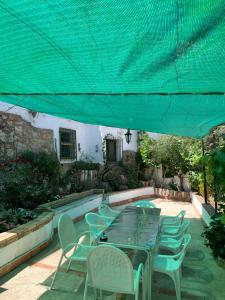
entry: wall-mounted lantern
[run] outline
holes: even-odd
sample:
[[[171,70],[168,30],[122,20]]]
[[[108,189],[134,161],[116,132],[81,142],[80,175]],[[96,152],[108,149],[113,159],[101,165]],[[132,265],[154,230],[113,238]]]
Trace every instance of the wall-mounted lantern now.
[[[95,151],[96,153],[100,150],[99,149],[98,145],[95,145]]]
[[[127,132],[125,134],[125,138],[127,143],[129,144],[131,142],[132,132],[131,134],[130,129],[127,129]]]
[[[78,151],[81,152],[81,146],[79,142],[78,145]]]

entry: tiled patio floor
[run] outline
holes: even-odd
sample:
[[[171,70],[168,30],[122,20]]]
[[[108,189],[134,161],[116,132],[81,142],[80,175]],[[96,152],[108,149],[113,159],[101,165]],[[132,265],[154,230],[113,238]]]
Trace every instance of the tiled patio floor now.
[[[63,300],[72,299],[81,300],[83,296],[83,291],[84,285],[83,278],[83,274],[76,271],[65,272],[65,266],[61,271],[56,282],[56,289],[51,291],[48,289],[61,253],[59,247],[57,235],[55,235],[52,244],[43,251],[16,269],[0,279],[0,300],[31,300],[35,299],[44,300]],[[183,202],[167,201],[158,199],[154,201],[158,207],[162,208],[162,215],[174,215],[184,208],[187,212],[186,218],[191,221],[190,232],[192,236],[192,242],[188,249],[183,266],[183,275],[181,283],[182,295],[183,300],[225,300],[225,269],[219,267],[211,255],[209,249],[204,246],[201,234],[203,228],[203,224],[192,204]],[[153,300],[176,300],[174,287],[170,278],[161,274],[154,274],[153,279]],[[116,295],[106,293],[104,299],[108,300],[119,299],[133,299],[132,296]],[[74,224],[78,231],[81,232],[87,228],[84,221]],[[92,290],[90,287],[89,290],[88,299],[93,299]],[[76,264],[76,270],[82,270],[84,266]],[[79,287],[78,292],[74,293],[73,290]]]

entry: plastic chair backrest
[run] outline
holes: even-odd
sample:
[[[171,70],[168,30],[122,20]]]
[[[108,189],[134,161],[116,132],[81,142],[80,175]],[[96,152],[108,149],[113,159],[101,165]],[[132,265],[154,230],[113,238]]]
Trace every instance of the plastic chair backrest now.
[[[188,220],[187,220],[183,221],[184,222],[180,225],[180,229],[178,234],[182,237],[187,231],[188,228],[190,224],[190,221]]]
[[[147,201],[139,201],[133,205],[137,206],[135,207],[143,207],[146,208],[144,207],[148,208],[152,208],[150,207],[156,208],[156,206],[153,202]]]
[[[109,212],[109,208],[108,205],[104,204],[101,204],[98,210],[101,216],[102,214],[103,216],[106,215],[106,217]]]
[[[100,245],[92,250],[88,257],[87,262],[87,266],[89,281],[92,286],[101,289],[114,292],[129,293],[133,293],[134,289],[134,280],[133,267],[130,260],[126,254],[118,248],[108,245]]]
[[[72,220],[69,215],[65,214],[64,214],[60,216],[58,224],[58,232],[60,244],[62,249],[64,253],[66,253],[71,250],[74,246],[68,247],[68,244],[74,243],[75,241],[76,233],[74,225]]]
[[[186,253],[186,249],[189,244],[191,240],[191,236],[190,234],[186,234],[184,237],[183,244],[181,251],[177,254],[177,259],[179,262],[179,264],[182,264],[184,258]]]
[[[186,213],[186,211],[185,210],[181,210],[177,216],[179,219],[180,217],[180,224],[182,224],[184,219],[184,217]]]
[[[104,226],[108,224],[107,223],[104,217],[95,213],[88,213],[85,215],[85,219],[88,225],[100,225]]]

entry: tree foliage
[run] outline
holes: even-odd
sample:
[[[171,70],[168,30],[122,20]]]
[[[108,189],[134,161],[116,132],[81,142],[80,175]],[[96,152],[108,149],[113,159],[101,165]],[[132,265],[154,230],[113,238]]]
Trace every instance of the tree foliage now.
[[[201,145],[200,141],[188,138],[179,137],[171,136],[163,136],[158,139],[154,139],[150,138],[146,133],[140,143],[140,152],[145,166],[150,167],[156,167],[161,164],[163,168],[164,177],[172,177],[180,174],[184,174],[192,170],[197,170],[200,168],[201,156],[202,156],[201,149]]]

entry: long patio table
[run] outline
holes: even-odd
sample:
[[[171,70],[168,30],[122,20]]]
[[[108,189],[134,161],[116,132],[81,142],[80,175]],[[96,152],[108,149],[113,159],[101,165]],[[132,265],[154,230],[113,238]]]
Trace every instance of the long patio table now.
[[[147,278],[147,299],[150,300],[151,298],[151,284],[152,278],[151,274],[152,268],[152,257],[157,247],[157,243],[160,230],[160,215],[161,209],[157,208],[144,208],[132,206],[128,206],[121,211],[121,212],[104,231],[108,241],[101,241],[99,236],[95,242],[110,244],[122,248],[132,249],[145,251],[147,255],[147,260],[145,265],[148,269],[144,271]]]

